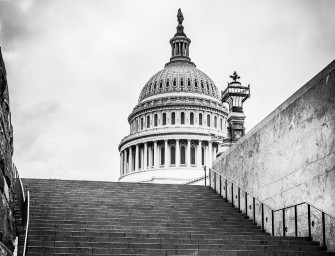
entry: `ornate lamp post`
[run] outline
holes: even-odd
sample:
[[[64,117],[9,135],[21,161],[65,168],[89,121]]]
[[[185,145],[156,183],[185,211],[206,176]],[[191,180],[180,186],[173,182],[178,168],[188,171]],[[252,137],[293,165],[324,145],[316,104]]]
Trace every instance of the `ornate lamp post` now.
[[[245,129],[244,124],[245,116],[243,112],[243,105],[244,101],[250,97],[250,84],[246,87],[241,85],[240,81],[236,81],[241,77],[235,72],[229,77],[233,79],[233,81],[229,83],[226,89],[222,92],[221,97],[221,102],[229,104],[229,113],[227,121],[228,121],[228,137],[223,139],[223,145],[226,149],[229,147],[241,138],[245,133]]]

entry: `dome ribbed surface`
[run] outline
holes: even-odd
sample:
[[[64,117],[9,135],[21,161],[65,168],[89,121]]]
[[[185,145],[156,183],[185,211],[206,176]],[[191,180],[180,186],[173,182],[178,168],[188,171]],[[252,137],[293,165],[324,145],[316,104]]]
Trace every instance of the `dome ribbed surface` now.
[[[151,78],[142,89],[139,99],[139,102],[151,96],[167,93],[182,92],[188,92],[200,94],[210,96],[214,98],[219,100],[219,93],[217,88],[211,79],[203,72],[197,69],[193,63],[181,61],[173,63],[173,62],[168,63],[164,69],[158,72],[153,76]]]

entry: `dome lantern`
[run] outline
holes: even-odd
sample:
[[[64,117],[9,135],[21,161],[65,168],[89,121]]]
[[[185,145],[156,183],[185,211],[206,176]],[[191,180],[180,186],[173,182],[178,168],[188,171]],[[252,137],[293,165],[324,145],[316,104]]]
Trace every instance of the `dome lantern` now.
[[[184,18],[180,8],[179,8],[177,16],[178,24],[177,28],[177,32],[174,36],[170,41],[171,47],[171,53],[170,64],[171,62],[180,61],[184,61],[191,62],[191,60],[189,57],[189,46],[191,42],[191,41],[186,35],[184,32],[184,28],[182,24]]]

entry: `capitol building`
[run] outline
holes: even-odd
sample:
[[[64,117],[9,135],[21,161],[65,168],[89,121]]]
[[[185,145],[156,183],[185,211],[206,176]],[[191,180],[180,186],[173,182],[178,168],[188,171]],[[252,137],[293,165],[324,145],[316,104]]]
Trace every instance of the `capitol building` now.
[[[183,15],[179,9],[177,32],[170,41],[171,47],[171,57],[169,62],[165,64],[164,68],[152,76],[142,89],[137,104],[128,118],[130,126],[130,134],[122,139],[119,145],[120,157],[120,176],[119,181],[126,182],[178,183],[184,184],[203,176],[203,165],[210,166],[219,151],[224,149],[223,139],[230,136],[227,131],[229,118],[229,111],[225,104],[221,102],[221,93],[212,80],[191,61],[189,48],[191,41],[184,32],[183,21]],[[244,121],[244,115],[240,112],[240,120]]]

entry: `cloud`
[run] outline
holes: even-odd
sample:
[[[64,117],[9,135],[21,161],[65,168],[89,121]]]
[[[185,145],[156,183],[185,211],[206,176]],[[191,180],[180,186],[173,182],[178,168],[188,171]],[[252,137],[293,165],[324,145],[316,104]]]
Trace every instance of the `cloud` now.
[[[2,45],[5,45],[6,49],[12,49],[16,48],[17,44],[27,39],[33,33],[33,29],[30,27],[29,20],[27,13],[27,9],[23,8],[22,1],[16,1],[4,1],[0,2],[0,41]]]

